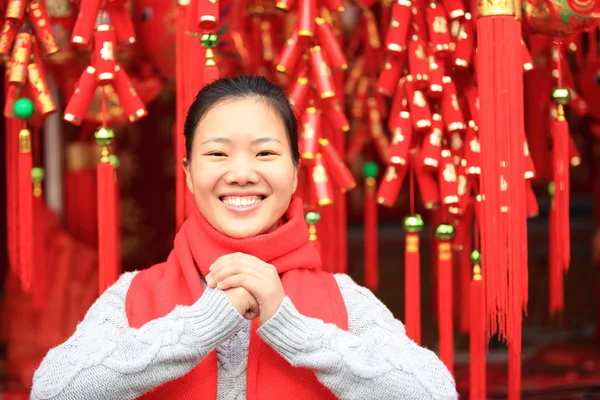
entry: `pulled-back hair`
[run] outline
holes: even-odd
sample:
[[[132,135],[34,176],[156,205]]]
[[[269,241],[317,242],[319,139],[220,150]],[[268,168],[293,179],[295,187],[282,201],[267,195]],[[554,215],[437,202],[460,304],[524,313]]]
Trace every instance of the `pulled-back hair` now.
[[[280,87],[261,76],[243,75],[234,77],[219,79],[203,87],[198,93],[195,99],[189,108],[184,125],[184,133],[186,141],[186,154],[188,161],[191,161],[191,152],[196,128],[204,116],[214,107],[227,100],[236,100],[256,97],[266,102],[280,117],[285,127],[290,144],[291,152],[294,163],[298,165],[300,157],[298,145],[298,126],[295,114],[284,90]]]

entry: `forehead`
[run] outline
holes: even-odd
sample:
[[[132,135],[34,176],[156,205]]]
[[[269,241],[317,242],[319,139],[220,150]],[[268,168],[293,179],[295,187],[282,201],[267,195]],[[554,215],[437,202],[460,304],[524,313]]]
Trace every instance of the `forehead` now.
[[[198,125],[196,129],[195,135],[205,140],[216,137],[237,138],[263,136],[271,136],[282,141],[287,139],[284,123],[279,115],[268,102],[258,98],[228,100],[218,104],[207,112]]]

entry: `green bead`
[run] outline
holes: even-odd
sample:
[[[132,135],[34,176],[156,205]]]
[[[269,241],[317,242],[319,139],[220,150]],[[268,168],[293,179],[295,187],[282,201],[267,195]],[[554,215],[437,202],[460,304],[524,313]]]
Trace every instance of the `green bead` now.
[[[114,169],[118,169],[120,166],[120,161],[116,154],[110,154],[109,157],[109,161],[113,167]]]
[[[218,41],[218,37],[217,34],[213,33],[208,33],[202,35],[200,40],[203,47],[208,48],[212,48],[216,47]]]
[[[367,178],[374,178],[378,175],[379,169],[378,165],[374,162],[370,161],[368,161],[363,165],[362,172],[364,177]]]
[[[571,97],[569,89],[565,88],[562,88],[558,87],[560,88],[555,88],[552,92],[551,96],[552,100],[555,104],[566,105],[567,105]]]
[[[404,219],[404,223],[405,231],[409,233],[416,233],[421,232],[424,226],[424,223],[421,216],[418,214],[414,215],[408,216]]]
[[[100,127],[95,133],[95,138],[98,145],[103,146],[107,146],[111,144],[114,138],[114,134],[113,130],[108,128]]]
[[[555,186],[554,182],[550,182],[548,185],[548,192],[550,196],[554,196],[555,192]]]
[[[43,168],[39,167],[33,167],[31,173],[32,171],[32,180],[35,182],[42,182],[45,176],[45,172]]]
[[[313,225],[319,222],[321,217],[320,218],[320,214],[317,212],[312,211],[307,213],[306,214],[305,219],[307,223]]]
[[[455,232],[454,227],[452,224],[443,223],[439,225],[438,225],[436,229],[435,230],[435,235],[438,239],[443,240],[451,240],[454,236]]]
[[[13,111],[16,117],[22,119],[27,119],[31,117],[34,113],[34,107],[33,103],[30,99],[26,98],[22,98],[18,100],[14,103]]]
[[[481,253],[477,250],[473,250],[470,255],[470,260],[475,264],[479,264],[481,261]]]

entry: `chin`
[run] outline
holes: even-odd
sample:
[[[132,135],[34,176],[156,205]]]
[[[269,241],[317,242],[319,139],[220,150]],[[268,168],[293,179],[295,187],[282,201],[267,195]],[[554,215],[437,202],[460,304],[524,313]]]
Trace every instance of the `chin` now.
[[[231,222],[223,224],[226,228],[222,229],[218,229],[224,234],[232,238],[237,239],[242,239],[246,238],[253,237],[266,232],[270,229],[271,224],[267,227],[256,228],[255,224],[246,227],[244,222],[239,221],[231,221]]]

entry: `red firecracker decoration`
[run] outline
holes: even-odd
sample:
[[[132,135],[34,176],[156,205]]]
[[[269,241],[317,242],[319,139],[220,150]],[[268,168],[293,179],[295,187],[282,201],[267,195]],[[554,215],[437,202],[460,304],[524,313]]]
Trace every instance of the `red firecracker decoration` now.
[[[122,107],[130,122],[134,122],[148,114],[139,96],[133,87],[127,74],[116,62],[115,56],[116,36],[107,14],[101,14],[104,20],[96,27],[94,39],[93,55],[91,59],[91,64],[81,75],[77,87],[65,109],[64,120],[80,126],[91,103],[98,85],[102,86],[111,85],[120,102]]]

